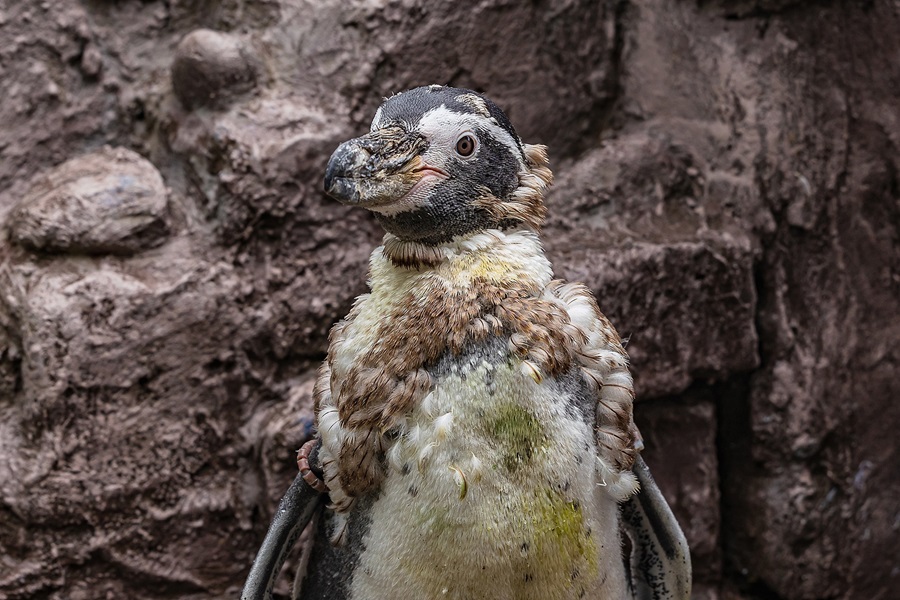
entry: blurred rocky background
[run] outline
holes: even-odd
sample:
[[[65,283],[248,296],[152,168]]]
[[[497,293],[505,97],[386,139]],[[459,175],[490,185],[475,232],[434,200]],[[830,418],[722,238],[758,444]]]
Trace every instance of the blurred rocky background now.
[[[894,599],[900,580],[900,189],[900,5],[894,0],[616,0],[433,2],[422,0],[30,0],[0,5],[0,599],[236,598],[278,499],[296,472],[293,453],[310,433],[310,378],[325,352],[327,331],[364,289],[367,256],[381,236],[371,218],[327,199],[320,190],[324,164],[337,143],[363,131],[382,97],[419,84],[444,83],[482,90],[505,108],[525,141],[548,144],[557,176],[544,240],[559,275],[587,283],[629,344],[640,396],[636,416],[647,442],[646,457],[687,532],[694,553],[696,599]]]

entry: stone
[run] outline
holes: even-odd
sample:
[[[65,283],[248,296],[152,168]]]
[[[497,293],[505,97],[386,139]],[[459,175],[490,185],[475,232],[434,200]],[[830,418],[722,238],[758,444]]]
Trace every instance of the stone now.
[[[696,381],[707,383],[724,380],[735,374],[750,371],[759,364],[755,318],[757,301],[753,277],[754,249],[735,216],[721,207],[719,197],[708,197],[698,150],[667,135],[641,133],[612,139],[575,162],[564,165],[548,200],[551,216],[545,231],[545,244],[560,277],[585,283],[594,291],[600,307],[628,343],[626,347],[633,364],[638,401],[681,393]]]
[[[178,45],[171,67],[171,80],[174,94],[187,109],[202,107],[222,107],[255,88],[261,75],[262,65],[252,48],[245,40],[230,34],[204,29],[198,29],[186,35]]]
[[[133,254],[163,244],[169,232],[167,217],[167,191],[160,173],[149,161],[129,149],[106,147],[96,152],[72,159],[36,177],[19,204],[10,214],[7,225],[12,241],[32,251],[78,254]]]
[[[756,294],[753,282],[751,253],[739,247],[685,242],[671,245],[636,244],[630,247],[603,253],[586,251],[567,255],[566,260],[592,266],[587,273],[571,276],[586,281],[595,292],[602,309],[628,341],[626,348],[632,361],[638,401],[680,393],[696,381],[709,384],[751,370],[759,364],[755,322]]]

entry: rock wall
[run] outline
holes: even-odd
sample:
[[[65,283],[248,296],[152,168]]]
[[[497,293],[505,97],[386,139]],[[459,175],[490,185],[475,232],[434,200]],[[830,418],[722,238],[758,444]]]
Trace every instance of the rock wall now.
[[[326,332],[364,288],[366,258],[381,235],[369,216],[329,201],[320,191],[325,161],[339,142],[363,130],[382,96],[419,84],[446,83],[483,90],[506,109],[525,141],[549,144],[556,177],[545,244],[560,276],[586,281],[629,344],[639,391],[637,419],[647,442],[646,458],[676,510],[692,545],[697,599],[891,598],[900,578],[900,459],[896,453],[900,387],[900,74],[900,6],[890,0],[850,1],[774,0],[575,0],[565,3],[265,0],[51,1],[0,5],[0,67],[5,93],[0,112],[0,598],[212,598],[236,596],[280,494],[294,475],[293,452],[310,434],[311,377],[324,352]]]

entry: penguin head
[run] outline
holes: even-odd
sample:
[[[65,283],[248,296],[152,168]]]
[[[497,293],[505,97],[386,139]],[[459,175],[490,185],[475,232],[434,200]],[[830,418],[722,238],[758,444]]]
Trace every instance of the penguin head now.
[[[325,175],[325,191],[340,202],[369,209],[388,232],[405,241],[437,244],[486,229],[505,229],[523,226],[533,229],[539,228],[545,216],[543,193],[553,177],[548,167],[545,147],[523,144],[506,115],[488,98],[470,90],[435,85],[413,89],[388,98],[376,112],[368,134],[342,143],[330,158]]]

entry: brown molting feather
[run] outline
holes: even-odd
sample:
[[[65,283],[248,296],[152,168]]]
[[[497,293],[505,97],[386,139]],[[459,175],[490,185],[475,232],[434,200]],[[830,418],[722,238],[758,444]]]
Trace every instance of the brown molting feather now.
[[[470,287],[449,292],[441,286],[433,287],[421,303],[410,297],[402,308],[388,316],[380,328],[379,342],[350,368],[335,395],[342,426],[352,432],[352,441],[341,449],[339,479],[343,492],[352,497],[362,494],[379,483],[383,475],[378,456],[385,441],[384,434],[398,423],[433,387],[428,368],[446,352],[460,354],[466,345],[481,342],[491,336],[508,336],[509,352],[537,369],[536,380],[561,376],[576,367],[597,395],[595,434],[601,456],[611,465],[623,471],[630,469],[638,453],[633,446],[638,434],[632,418],[633,394],[631,387],[603,382],[612,373],[626,370],[625,355],[615,331],[599,310],[590,292],[582,286],[565,286],[556,280],[537,298],[535,290],[515,283],[499,285],[476,279]],[[589,302],[601,334],[599,351],[588,346],[591,333],[573,324],[566,308],[567,301]],[[315,389],[317,411],[328,393],[330,369],[322,367]]]
[[[469,287],[450,291],[440,284],[424,290],[424,297],[413,293],[380,324],[377,343],[353,365],[341,383],[335,400],[343,424],[352,428],[362,427],[386,430],[430,389],[431,381],[424,367],[433,364],[447,351],[458,355],[468,341],[483,341],[489,334],[502,332],[508,326],[496,312],[499,305],[508,298],[529,295],[532,290],[515,283],[502,287],[477,279]],[[372,381],[370,371],[378,371],[389,385],[381,385],[382,380]],[[397,392],[394,388],[403,388],[403,392]],[[328,355],[336,354],[333,347]]]
[[[546,146],[539,144],[532,145],[530,144],[524,144],[523,146],[526,162],[532,173],[542,181],[545,188],[552,184],[553,178],[553,174],[549,167],[549,159]]]
[[[473,93],[467,93],[456,96],[457,101],[470,107],[478,114],[487,118],[491,118],[491,114],[486,104],[482,98]]]
[[[468,344],[481,342],[491,335],[509,336],[510,353],[533,363],[543,375],[554,377],[564,374],[574,365],[583,336],[570,322],[564,308],[557,303],[535,297],[537,291],[515,281],[499,285],[477,279],[469,287],[449,291],[442,286],[432,287],[423,298],[409,297],[398,310],[387,317],[379,328],[378,342],[350,368],[336,393],[337,405],[343,425],[352,429],[359,428],[388,429],[430,390],[431,381],[426,369],[448,351],[458,356]]]
[[[329,361],[324,361],[319,367],[313,389],[314,410],[314,414],[318,414],[320,407],[331,403],[331,370]],[[337,329],[337,325],[332,328],[332,332]]]
[[[384,476],[383,467],[380,460],[371,460],[371,454],[381,455],[384,450],[384,437],[379,431],[363,429],[357,429],[355,433],[354,441],[343,448],[340,454],[341,469],[337,472],[342,492],[351,498],[363,494],[379,483]],[[326,481],[329,489],[333,489],[331,485]],[[350,502],[348,498],[347,508]]]
[[[565,286],[559,281],[552,282],[542,293],[516,282],[499,285],[476,279],[468,288],[449,291],[442,286],[433,287],[421,302],[411,297],[382,323],[377,344],[353,365],[336,391],[336,403],[343,426],[356,433],[354,441],[342,450],[340,482],[345,493],[351,496],[361,494],[379,482],[382,474],[371,453],[383,444],[383,435],[414,407],[431,389],[432,381],[427,369],[446,352],[460,354],[466,345],[483,341],[490,336],[508,336],[510,354],[530,363],[538,370],[538,378],[561,376],[576,367],[597,393],[596,435],[599,451],[609,464],[621,470],[629,469],[637,456],[634,444],[637,433],[632,418],[633,392],[631,388],[603,382],[611,372],[627,369],[624,350],[615,331],[599,310],[590,292],[583,286]],[[565,304],[573,301],[589,302],[601,333],[602,349],[610,349],[622,359],[608,365],[609,358],[587,346],[590,334],[572,323]],[[326,392],[317,390],[329,375],[324,367],[317,382],[316,402]]]
[[[507,199],[499,199],[486,188],[482,188],[480,196],[474,201],[475,205],[487,211],[498,221],[513,220],[524,224],[534,231],[539,231],[546,217],[547,212],[543,202],[544,193],[553,180],[545,145],[523,145],[525,157],[526,169],[519,173],[519,186]]]
[[[387,234],[383,241],[383,255],[391,261],[396,267],[407,268],[436,267],[444,258],[441,248],[413,241],[404,241],[391,234]]]
[[[596,417],[596,439],[601,455],[610,464],[623,471],[630,469],[637,457],[638,452],[635,446],[639,435],[633,420],[634,393],[627,367],[627,355],[615,329],[599,309],[591,292],[582,284],[567,284],[559,279],[548,284],[546,293],[566,305],[582,304],[588,306],[594,329],[602,335],[599,340],[590,341],[590,332],[582,331],[584,341],[577,350],[583,380],[594,390],[597,398]],[[609,382],[610,377],[617,374],[626,374],[629,386]]]

